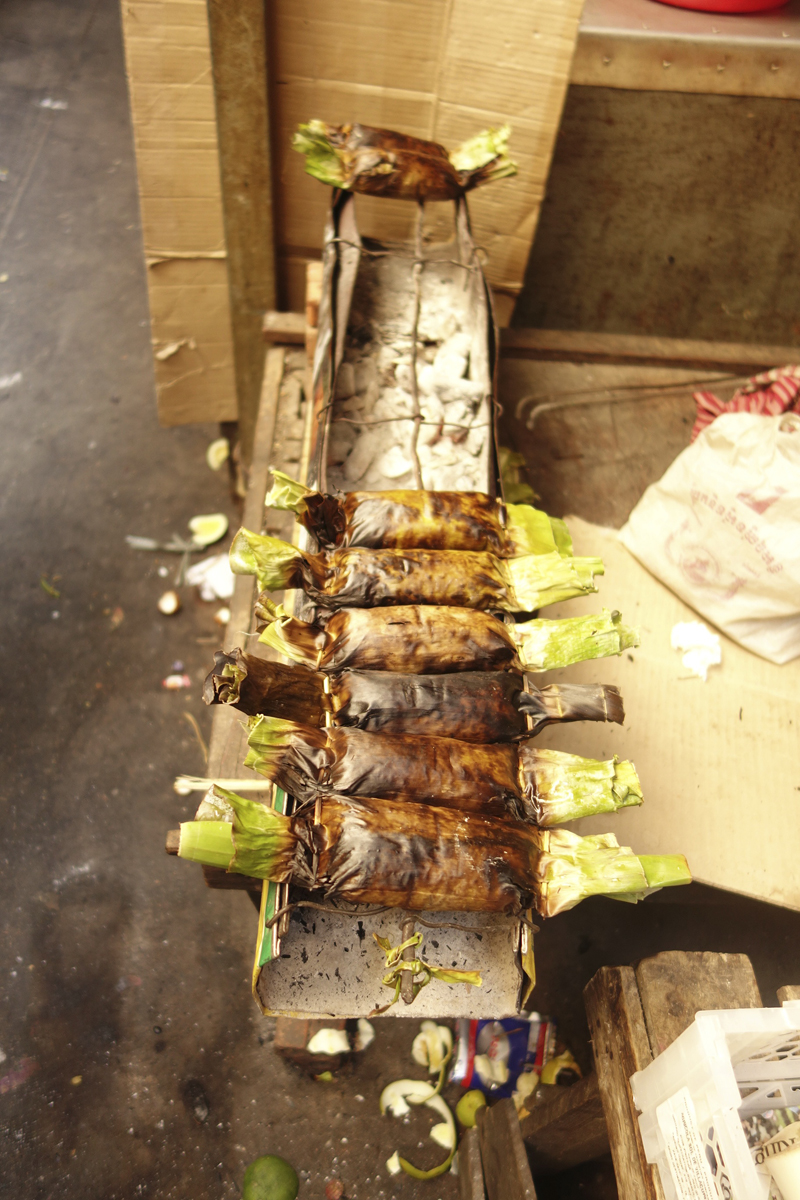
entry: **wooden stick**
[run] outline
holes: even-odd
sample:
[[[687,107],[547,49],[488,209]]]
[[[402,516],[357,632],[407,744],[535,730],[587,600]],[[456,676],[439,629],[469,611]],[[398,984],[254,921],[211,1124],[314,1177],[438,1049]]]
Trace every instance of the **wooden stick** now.
[[[424,202],[419,200],[415,236],[415,258],[412,276],[414,284],[414,311],[412,327],[411,366],[411,392],[414,423],[409,447],[415,486],[419,490],[423,489],[421,466],[417,449],[422,417],[419,400],[417,370],[417,358],[418,328],[421,304],[421,279],[423,267],[423,236]]]
[[[413,975],[411,971],[403,971],[401,979],[401,998],[405,1004],[411,1004],[414,998],[413,989]],[[413,936],[415,927],[415,919],[410,916],[406,916],[403,921],[401,929],[401,941],[406,942]],[[402,953],[402,961],[411,961],[415,958],[414,946],[407,946]]]

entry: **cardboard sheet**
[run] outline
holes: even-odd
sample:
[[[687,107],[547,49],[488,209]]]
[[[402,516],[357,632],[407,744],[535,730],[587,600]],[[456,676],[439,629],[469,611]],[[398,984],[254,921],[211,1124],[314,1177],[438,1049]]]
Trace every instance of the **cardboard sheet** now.
[[[617,755],[634,761],[643,786],[644,806],[574,823],[575,831],[585,833],[609,830],[638,853],[684,852],[697,881],[800,910],[800,659],[781,667],[767,662],[722,636],[722,666],[710,668],[707,684],[689,673],[669,643],[673,624],[699,616],[648,573],[617,540],[617,533],[568,517],[577,555],[601,555],[607,569],[598,594],[546,609],[545,616],[571,616],[596,611],[603,606],[620,610],[626,623],[640,628],[641,647],[618,657],[579,664],[546,676],[552,681],[612,683],[621,688],[627,713],[624,728],[614,725],[574,724],[545,730],[538,744],[599,758]]]
[[[205,0],[132,0],[121,5],[137,165],[144,247],[146,261],[159,417],[163,424],[236,419],[237,409],[217,136]],[[158,359],[158,352],[178,342],[181,347],[166,358]]]
[[[485,127],[512,123],[511,154],[520,164],[519,175],[476,192],[469,198],[475,239],[488,255],[487,276],[507,314],[521,285],[542,198],[565,95],[583,0],[539,0],[525,4],[500,0],[490,6],[478,0],[346,0],[332,7],[315,0],[278,0],[272,7],[273,82],[279,249],[288,280],[290,308],[301,309],[303,301],[299,259],[319,252],[328,199],[325,189],[304,173],[303,159],[291,149],[291,136],[298,123],[316,116],[333,124],[355,119],[440,141],[450,149]],[[359,197],[359,228],[363,234],[391,239],[410,237],[414,205]],[[431,205],[430,219],[441,237],[452,229],[452,205]]]
[[[332,123],[357,120],[436,140],[451,148],[486,127],[512,123],[511,153],[520,165],[519,175],[476,192],[470,202],[476,244],[484,249],[501,323],[506,323],[521,285],[536,225],[567,86],[583,0],[499,0],[491,6],[479,0],[345,0],[335,5],[316,0],[278,0],[267,7],[276,225],[283,306],[300,312],[304,304],[305,262],[320,255],[330,191],[304,173],[303,159],[290,148],[296,124],[315,116]],[[227,287],[224,225],[206,0],[124,0],[122,11],[146,259],[170,263],[169,280],[162,266],[148,268],[155,350],[176,338],[196,348],[168,365],[155,361],[159,414],[163,423],[236,419],[236,402],[230,308],[222,312],[222,289]],[[415,205],[360,197],[359,222],[362,233],[391,240],[410,237]],[[453,205],[429,205],[428,234],[439,241],[453,233]],[[169,333],[160,320],[165,305],[171,313]],[[193,269],[198,261],[207,268],[200,284]],[[215,331],[210,340],[206,330],[213,313]]]

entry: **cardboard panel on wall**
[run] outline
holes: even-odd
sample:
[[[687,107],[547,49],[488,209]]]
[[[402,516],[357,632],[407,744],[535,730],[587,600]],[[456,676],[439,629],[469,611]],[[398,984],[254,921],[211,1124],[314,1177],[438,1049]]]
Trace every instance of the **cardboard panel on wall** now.
[[[333,123],[359,120],[438,140],[451,147],[489,125],[513,124],[512,151],[520,166],[520,175],[475,193],[471,203],[476,242],[488,252],[487,276],[499,295],[501,320],[508,317],[521,284],[535,228],[570,70],[582,0],[501,0],[490,6],[479,0],[343,0],[335,5],[318,0],[275,0],[267,9],[277,244],[284,305],[299,311],[304,306],[302,261],[319,255],[330,192],[304,173],[302,158],[290,149],[297,123],[315,116]],[[121,0],[147,259],[215,259],[220,285],[225,275],[225,236],[207,6],[203,0]],[[155,360],[161,421],[233,419],[238,409],[226,369],[204,380],[194,418],[189,384],[179,404],[176,385]],[[359,227],[364,234],[406,239],[411,233],[414,205],[366,198],[359,205]],[[191,283],[183,282],[180,309],[171,309],[170,339],[178,321],[186,320],[179,333],[202,349],[212,317],[202,286],[191,303]],[[452,206],[432,205],[426,215],[430,236],[444,239],[452,228]],[[215,360],[223,345],[233,349],[230,315],[223,320],[218,295],[213,302]],[[153,305],[153,337],[158,345],[169,339],[159,323],[164,304]],[[242,151],[252,155],[258,148],[250,144]]]
[[[355,120],[392,127],[454,147],[484,127],[512,123],[512,155],[520,164],[519,176],[473,193],[470,204],[476,240],[488,253],[487,278],[506,299],[501,316],[508,315],[523,278],[567,86],[582,0],[540,0],[524,6],[509,0],[489,6],[477,0],[410,0],[392,5],[381,0],[351,0],[334,8],[317,0],[279,0],[272,8],[273,81],[276,159],[278,167],[278,242],[282,263],[319,249],[329,197],[325,188],[304,173],[302,158],[291,150],[291,136],[299,121],[315,117],[334,123]],[[364,198],[359,204],[359,227],[362,233],[394,237],[410,236],[414,206]],[[433,236],[444,236],[452,223],[449,206],[433,206],[427,221]],[[295,284],[289,298],[292,309],[303,306]]]
[[[237,410],[217,137],[206,6],[203,0],[122,0],[122,14],[139,187],[145,259],[147,266],[158,412],[163,424],[236,419]],[[164,358],[158,355],[176,344],[178,348]]]

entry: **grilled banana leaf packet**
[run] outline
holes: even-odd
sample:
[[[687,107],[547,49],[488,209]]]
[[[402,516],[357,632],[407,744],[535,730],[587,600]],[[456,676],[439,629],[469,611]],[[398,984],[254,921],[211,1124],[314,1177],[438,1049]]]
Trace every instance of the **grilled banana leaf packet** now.
[[[554,620],[543,619],[507,624],[491,614],[459,607],[410,605],[371,609],[352,608],[320,613],[313,624],[288,615],[264,594],[256,601],[255,612],[261,627],[260,641],[279,653],[316,670],[330,672],[347,668],[423,675],[470,671],[521,669],[537,672],[563,667],[576,662],[616,655],[639,644],[637,631],[623,624],[619,612],[604,610],[599,614]]]
[[[683,855],[637,856],[609,834],[582,838],[566,830],[542,830],[518,822],[426,806],[400,806],[371,799],[358,801],[341,797],[325,797],[317,815],[310,809],[289,818],[266,806],[216,787],[202,801],[195,820],[180,825],[179,856],[250,877],[292,883],[303,889],[322,889],[326,897],[356,903],[384,905],[412,911],[468,911],[517,915],[533,907],[543,918],[571,908],[588,896],[604,894],[634,903],[658,888],[692,882]]]
[[[334,725],[372,732],[440,736],[478,743],[509,742],[536,732],[552,723],[583,720],[624,722],[624,709],[619,691],[613,686],[550,684],[539,690],[514,671],[468,672],[424,676],[348,669],[325,676],[303,667],[264,660],[236,649],[229,653],[216,651],[214,667],[205,680],[203,695],[206,704],[227,703],[250,716],[267,715],[314,726]]]
[[[260,588],[271,592],[300,587],[314,603],[331,608],[421,604],[479,609],[528,612],[597,590],[593,578],[604,573],[601,559],[562,557],[558,552],[501,559],[490,553],[452,550],[341,548],[316,554],[305,553],[288,543],[241,528],[230,547],[230,562],[233,573],[256,575]]]
[[[483,814],[507,815],[546,826],[642,803],[641,787],[632,763],[615,759],[601,762],[553,750],[535,750],[531,736],[518,743],[477,744],[453,738],[365,732],[354,728],[316,728],[277,718],[251,717],[245,766],[262,774],[300,800],[310,800],[323,793],[445,806]]]
[[[564,557],[572,556],[572,541],[565,523],[527,504],[507,504],[484,493],[401,490],[378,492],[352,492],[339,497],[313,491],[279,471],[273,470],[274,484],[265,501],[267,507],[294,512],[298,520],[322,547],[361,547],[375,549],[443,549],[490,553],[498,557],[558,553]]]
[[[478,186],[516,173],[518,167],[507,155],[510,126],[483,131],[450,154],[439,144],[385,129],[353,123],[334,126],[316,119],[299,126],[293,140],[293,148],[305,156],[307,173],[322,182],[336,188],[365,194],[420,201],[457,200],[466,192]]]

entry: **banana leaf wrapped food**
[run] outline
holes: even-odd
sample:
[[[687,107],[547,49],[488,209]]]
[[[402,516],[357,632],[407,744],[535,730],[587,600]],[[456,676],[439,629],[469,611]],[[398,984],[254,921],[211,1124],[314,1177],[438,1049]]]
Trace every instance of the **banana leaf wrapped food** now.
[[[601,559],[562,557],[558,552],[501,559],[489,553],[449,550],[340,548],[315,554],[305,553],[288,543],[241,528],[232,542],[229,558],[234,574],[256,574],[260,588],[270,591],[301,587],[313,602],[329,608],[422,604],[489,610],[528,611],[595,591],[594,576],[604,573]]]
[[[226,703],[251,716],[263,714],[314,726],[330,724],[373,732],[442,736],[480,743],[505,742],[535,733],[551,723],[585,720],[624,722],[624,710],[619,690],[612,686],[553,684],[537,689],[518,672],[506,671],[419,675],[346,669],[326,676],[302,666],[267,661],[236,649],[229,653],[215,652],[215,666],[204,681],[203,698],[207,704]]]
[[[306,172],[329,186],[360,193],[420,201],[454,200],[478,186],[516,173],[517,165],[506,155],[510,126],[483,131],[450,154],[440,144],[385,129],[350,122],[336,127],[316,119],[299,126],[293,140],[293,148],[306,156]]]
[[[214,787],[201,804],[195,820],[180,825],[179,856],[255,878],[292,883],[305,889],[322,889],[326,897],[357,903],[386,905],[412,911],[465,911],[519,914],[533,907],[543,918],[571,908],[588,896],[604,894],[632,902],[644,898],[652,889],[691,882],[688,866],[683,855],[636,856],[629,847],[620,847],[612,834],[581,837],[565,830],[543,830],[518,822],[427,806],[400,806],[378,800],[325,797],[316,818],[312,809],[288,818],[257,802]]]
[[[508,624],[488,613],[453,606],[411,605],[370,609],[353,608],[319,612],[313,624],[291,616],[263,595],[256,601],[255,612],[263,630],[259,640],[275,651],[313,669],[328,672],[349,668],[423,675],[468,671],[491,671],[503,669],[551,670],[581,661],[616,655],[639,644],[637,631],[624,625],[617,611],[556,620],[540,619]]]
[[[401,804],[428,804],[484,814],[508,815],[544,826],[642,803],[641,786],[631,762],[591,760],[553,750],[536,750],[531,736],[518,743],[479,744],[447,737],[365,732],[356,728],[329,727],[321,729],[278,718],[260,716],[249,718],[248,752],[244,765],[260,773],[301,801],[313,800],[322,793],[392,800]]]
[[[292,512],[321,546],[408,549],[444,549],[490,553],[498,557],[554,553],[567,557],[572,556],[572,542],[565,523],[527,504],[507,504],[484,493],[407,490],[350,492],[340,497],[317,492],[273,469],[274,485],[266,497],[265,506]]]

